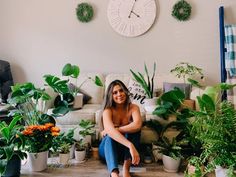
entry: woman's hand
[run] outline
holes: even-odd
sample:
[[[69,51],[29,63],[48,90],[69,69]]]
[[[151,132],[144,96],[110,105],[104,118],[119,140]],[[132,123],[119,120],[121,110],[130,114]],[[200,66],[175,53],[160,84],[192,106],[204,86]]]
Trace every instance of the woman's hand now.
[[[132,164],[137,165],[138,165],[140,161],[140,157],[138,152],[133,144],[131,143],[129,147],[130,152],[132,160]]]
[[[105,130],[104,130],[100,132],[100,134],[102,138],[106,136],[107,134]]]

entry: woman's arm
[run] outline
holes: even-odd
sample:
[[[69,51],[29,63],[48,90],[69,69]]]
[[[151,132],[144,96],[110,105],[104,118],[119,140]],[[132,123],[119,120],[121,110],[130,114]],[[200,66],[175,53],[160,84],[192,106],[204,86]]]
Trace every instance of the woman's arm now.
[[[141,128],[142,124],[142,120],[140,110],[138,106],[133,104],[132,103],[131,113],[133,121],[127,125],[119,127],[118,130],[119,132],[124,133],[133,133],[138,132]]]
[[[119,132],[114,126],[112,119],[112,111],[108,109],[107,109],[103,111],[103,121],[104,127],[106,134],[108,134],[111,138],[129,148],[132,158],[132,163],[134,164],[138,164],[140,160],[139,154],[138,153],[136,149],[132,143],[124,137],[124,135]]]

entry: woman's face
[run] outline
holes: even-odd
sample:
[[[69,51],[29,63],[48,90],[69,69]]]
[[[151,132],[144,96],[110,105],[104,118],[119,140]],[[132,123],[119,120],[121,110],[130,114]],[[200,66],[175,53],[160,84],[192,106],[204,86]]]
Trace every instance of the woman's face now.
[[[120,85],[115,85],[113,88],[112,94],[113,96],[113,101],[117,104],[124,104],[126,100],[126,95],[124,91],[121,87]]]

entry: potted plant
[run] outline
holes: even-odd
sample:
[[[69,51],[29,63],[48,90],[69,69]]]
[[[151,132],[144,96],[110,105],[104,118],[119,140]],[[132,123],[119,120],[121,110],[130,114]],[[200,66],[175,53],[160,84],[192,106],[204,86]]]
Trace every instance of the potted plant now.
[[[53,139],[52,145],[51,149],[53,153],[58,153],[58,151],[60,148],[61,144],[69,144],[70,146],[69,151],[70,149],[70,157],[71,159],[74,158],[74,145],[76,141],[73,137],[74,137],[74,130],[76,129],[69,129],[67,133],[64,132],[59,134],[58,136]]]
[[[33,171],[40,171],[45,170],[47,166],[48,152],[52,145],[52,142],[54,137],[59,135],[59,131],[61,130],[52,123],[46,123],[41,125],[39,124],[32,125],[26,126],[22,132],[23,135],[26,141],[26,144],[25,149],[28,153],[30,170]]]
[[[179,168],[181,160],[182,155],[181,154],[181,148],[178,144],[175,138],[171,139],[173,140],[171,142],[167,137],[163,136],[161,140],[157,142],[159,150],[162,154],[163,154],[162,159],[164,167],[164,170],[168,172],[177,172]]]
[[[68,164],[70,157],[70,151],[71,145],[68,143],[64,141],[63,140],[60,144],[59,148],[58,146],[59,156],[59,163],[63,165],[64,165]]]
[[[86,154],[86,144],[82,138],[80,140],[75,143],[75,157],[76,161],[80,162],[84,161]]]
[[[169,71],[172,73],[178,78],[182,78],[185,86],[184,86],[183,90],[185,94],[185,100],[184,104],[188,105],[193,108],[194,108],[194,101],[192,100],[190,100],[190,95],[192,88],[192,86],[199,88],[202,88],[202,86],[198,81],[198,80],[202,80],[204,77],[203,72],[202,74],[202,69],[189,63],[185,62],[180,62],[172,69]]]
[[[20,116],[14,116],[9,125],[8,125],[4,122],[0,122],[0,175],[5,176],[20,176],[21,162],[27,155],[26,154],[22,149],[23,149],[25,144],[25,140],[23,136],[20,133],[23,127],[19,124],[22,117]]]
[[[96,140],[92,140],[91,148],[92,154],[92,158],[98,160],[99,158],[99,154],[98,150],[100,142],[99,139],[94,139]]]
[[[72,107],[76,109],[77,108],[81,108],[82,106],[82,96],[79,94],[81,86],[84,84],[89,80],[93,81],[94,84],[98,86],[103,86],[101,79],[97,76],[94,77],[96,78],[89,77],[85,80],[79,85],[77,85],[78,81],[78,78],[80,74],[80,70],[79,66],[75,65],[70,65],[72,64],[69,63],[65,64],[62,70],[62,76],[65,76],[69,78],[67,79],[60,79],[59,77],[52,75],[44,75],[44,77],[46,84],[59,94],[55,102],[55,109],[53,109],[53,114],[57,116],[65,115],[67,113],[71,110],[71,104],[73,105]],[[75,85],[71,86],[68,85],[72,82],[72,79],[76,80],[74,81]]]
[[[145,100],[145,110],[149,112],[152,112],[156,104],[157,97],[156,99],[154,96],[154,81],[156,70],[156,62],[154,62],[153,68],[153,72],[151,77],[149,74],[148,69],[145,63],[144,62],[144,66],[145,74],[143,74],[139,72],[134,72],[131,68],[130,71],[135,81],[139,83],[144,90],[147,96],[147,98]]]
[[[228,169],[228,176],[234,176],[235,174],[234,170],[236,169],[236,143],[235,145],[236,138],[235,134],[236,130],[235,128],[236,116],[236,111],[231,103],[227,101],[221,101],[221,97],[219,96],[222,92],[222,90],[226,90],[234,87],[236,84],[231,85],[223,83],[215,86],[210,89],[208,87],[208,93],[198,97],[198,102],[200,107],[199,111],[194,112],[195,120],[192,122],[193,128],[192,130],[196,132],[194,137],[202,143],[202,147],[203,151],[200,155],[201,162],[205,165],[206,172],[209,172],[213,170],[218,166]]]

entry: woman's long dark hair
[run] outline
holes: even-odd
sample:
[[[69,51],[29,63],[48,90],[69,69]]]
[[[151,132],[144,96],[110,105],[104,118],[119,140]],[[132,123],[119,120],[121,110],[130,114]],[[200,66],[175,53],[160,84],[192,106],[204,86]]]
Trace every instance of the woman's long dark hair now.
[[[115,102],[113,100],[113,88],[117,85],[119,85],[123,90],[126,96],[126,100],[124,106],[124,107],[128,108],[128,107],[131,102],[130,98],[129,97],[129,91],[123,82],[119,80],[115,80],[111,82],[108,87],[106,92],[104,101],[103,106],[103,110],[105,110],[107,108],[111,108],[116,106]]]

